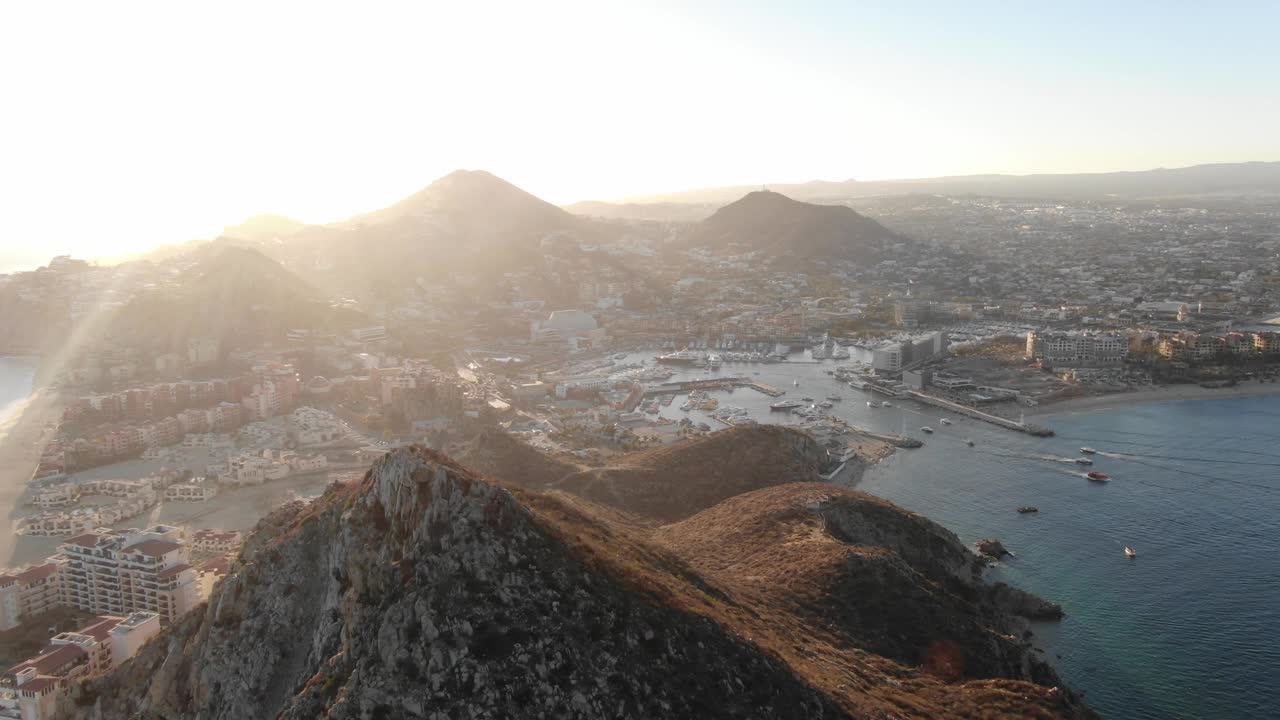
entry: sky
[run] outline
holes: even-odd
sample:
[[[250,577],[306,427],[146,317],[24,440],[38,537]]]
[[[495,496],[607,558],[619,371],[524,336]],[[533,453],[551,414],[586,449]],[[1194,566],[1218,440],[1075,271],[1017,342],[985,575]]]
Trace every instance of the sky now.
[[[112,3],[43,1],[0,5],[0,268],[67,252],[84,256],[116,255],[207,236],[262,211],[323,223],[390,204],[457,168],[486,169],[552,202],[604,199],[719,185],[971,174],[1130,170],[1280,158],[1280,42],[1280,3],[1128,2],[679,2],[323,2]]]

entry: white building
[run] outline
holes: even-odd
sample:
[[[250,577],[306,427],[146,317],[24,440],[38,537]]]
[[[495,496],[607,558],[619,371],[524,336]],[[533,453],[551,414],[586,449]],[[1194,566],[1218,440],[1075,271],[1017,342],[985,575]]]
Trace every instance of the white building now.
[[[1062,367],[1083,367],[1117,365],[1123,363],[1129,353],[1129,341],[1126,336],[1115,333],[1100,333],[1056,332],[1042,333],[1028,331],[1026,341],[1026,356],[1047,366]]]
[[[61,604],[61,585],[60,566],[52,561],[43,564],[14,571],[9,571],[0,576],[0,630],[7,630],[17,626],[25,618],[45,612]]]
[[[197,482],[195,483],[180,483],[169,486],[165,491],[165,500],[180,502],[203,502],[211,499],[217,495],[217,487],[211,483]]]
[[[58,547],[63,560],[62,583],[64,603],[92,613],[123,615],[141,610],[156,612],[164,622],[172,622],[192,608],[198,600],[197,578],[178,527],[158,525],[144,531],[134,530],[122,531],[101,529],[71,538]]]

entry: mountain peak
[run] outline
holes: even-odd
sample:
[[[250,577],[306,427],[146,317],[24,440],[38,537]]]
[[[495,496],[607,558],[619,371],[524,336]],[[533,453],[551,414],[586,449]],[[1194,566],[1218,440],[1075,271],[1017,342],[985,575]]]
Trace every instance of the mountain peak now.
[[[722,252],[762,252],[766,261],[798,269],[812,262],[849,261],[862,263],[873,262],[879,257],[885,244],[898,241],[898,237],[879,223],[844,206],[805,203],[770,190],[756,190],[748,193],[736,201],[721,208],[700,224],[691,237],[691,244],[710,248]]]

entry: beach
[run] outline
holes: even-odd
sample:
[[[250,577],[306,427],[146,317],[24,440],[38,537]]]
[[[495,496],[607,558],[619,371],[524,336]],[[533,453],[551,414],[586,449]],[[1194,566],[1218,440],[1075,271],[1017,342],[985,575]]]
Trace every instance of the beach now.
[[[1026,410],[1026,416],[1037,416],[1113,408],[1159,402],[1189,400],[1238,398],[1280,394],[1280,383],[1247,381],[1231,387],[1207,388],[1194,384],[1164,385],[1142,390],[1075,397],[1045,403]]]
[[[61,415],[62,405],[55,390],[39,388],[20,404],[0,426],[0,507],[10,508],[9,514],[0,521],[6,524],[0,532],[0,566],[13,565],[17,536],[14,532],[26,486],[38,463],[41,449],[52,433],[48,425],[57,422]]]

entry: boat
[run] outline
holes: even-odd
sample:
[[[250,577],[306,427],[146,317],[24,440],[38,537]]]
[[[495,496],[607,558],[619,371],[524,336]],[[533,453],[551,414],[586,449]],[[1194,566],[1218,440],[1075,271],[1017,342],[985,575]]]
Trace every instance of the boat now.
[[[1092,465],[1093,461],[1087,458],[1075,458],[1074,462],[1081,465]]]
[[[793,385],[794,387],[798,387],[800,384],[798,378],[797,380],[793,380]]]
[[[679,351],[659,356],[655,359],[658,363],[677,365],[692,365],[706,361],[702,353],[686,350]]]
[[[971,447],[975,445],[974,441],[970,439],[966,439],[966,444]]]
[[[803,397],[801,398],[804,402],[808,402],[811,403],[815,400],[811,397]]]
[[[835,404],[830,401],[825,400],[821,402],[820,401],[819,406],[823,408],[832,408]]]
[[[770,405],[770,410],[789,410],[804,406],[804,403],[794,400],[789,399],[776,402]]]
[[[1104,473],[1095,471],[1091,471],[1085,474],[1089,480],[1097,482],[1104,482],[1109,480],[1109,476]]]
[[[932,434],[934,431],[931,427],[927,426],[923,426],[919,429],[923,432]]]
[[[1038,508],[1034,506],[1023,506],[1017,508],[1017,512],[1022,514],[1033,513],[1038,513]]]
[[[871,408],[876,408],[881,407],[879,403],[875,401],[868,401],[867,400],[866,405]]]
[[[882,404],[883,407],[892,407],[892,404],[888,401],[884,401]]]
[[[1136,550],[1129,546],[1124,546],[1124,552],[1127,557],[1131,559],[1136,558],[1137,555]]]
[[[621,360],[625,359],[628,355],[625,353],[619,353],[614,355],[614,359]]]
[[[826,396],[826,399],[833,401],[842,401],[842,397],[839,395],[834,394]]]
[[[949,425],[953,423],[948,419],[944,418],[940,418],[940,423],[944,425]]]
[[[1098,451],[1092,448],[1088,447],[1081,447],[1079,452],[1086,454],[1096,454]]]

